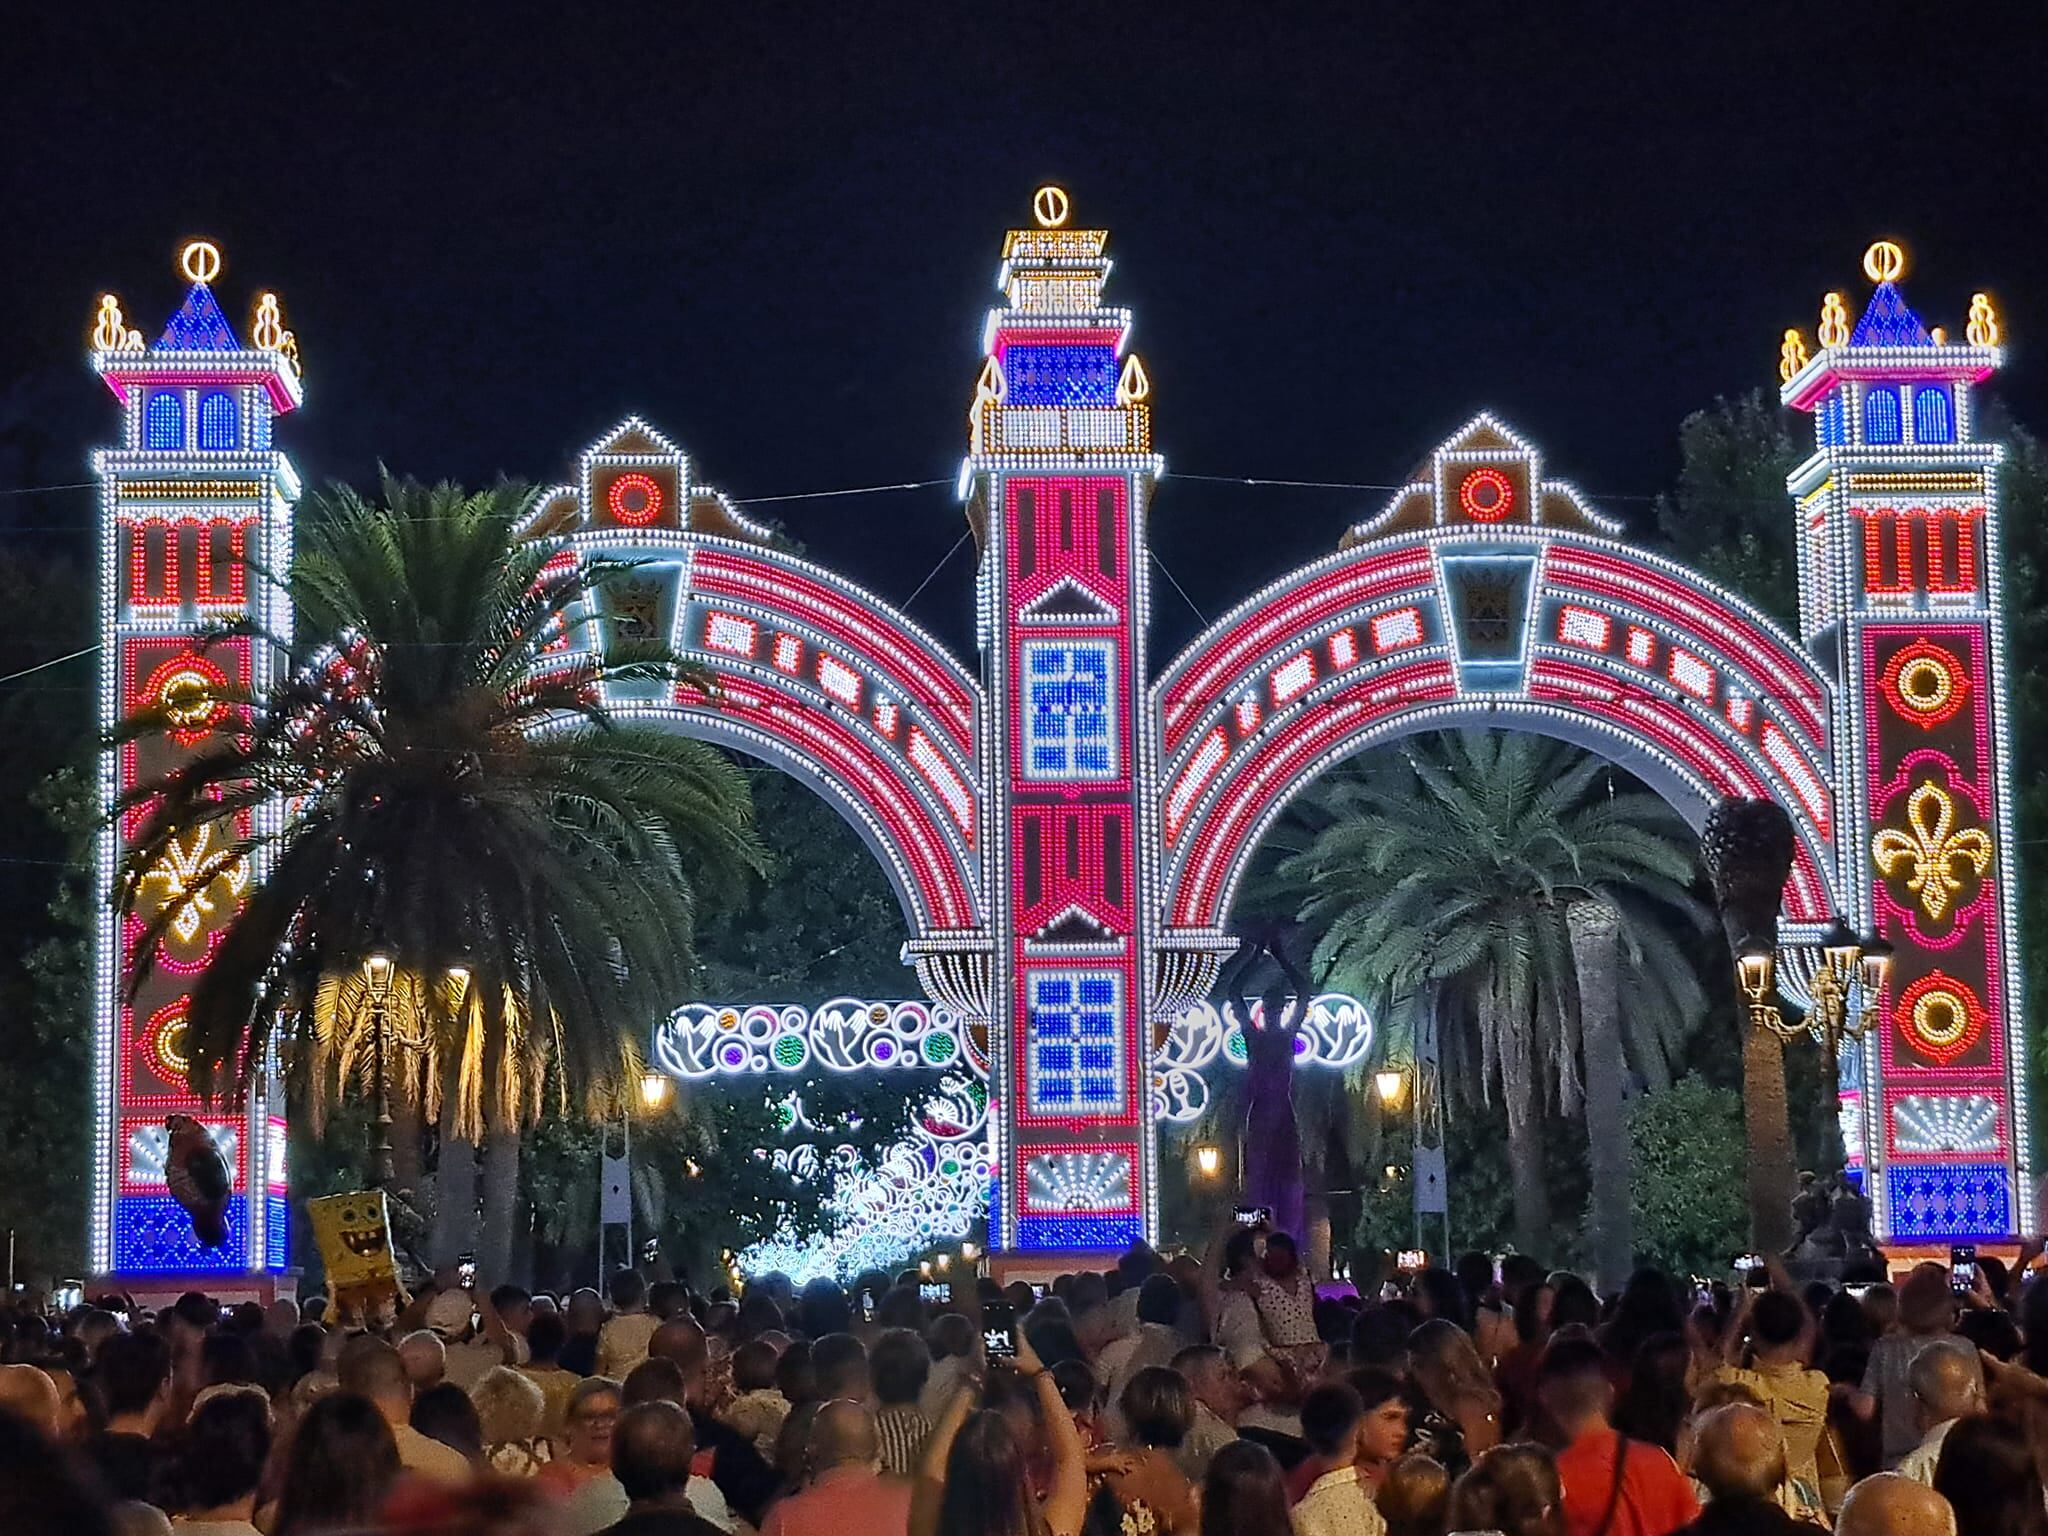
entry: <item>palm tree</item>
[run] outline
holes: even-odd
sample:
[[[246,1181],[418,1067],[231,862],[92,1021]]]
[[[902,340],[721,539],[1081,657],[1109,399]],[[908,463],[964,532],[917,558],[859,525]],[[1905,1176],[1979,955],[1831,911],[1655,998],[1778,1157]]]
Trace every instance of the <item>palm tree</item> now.
[[[1302,918],[1323,936],[1316,949],[1317,970],[1331,983],[1382,1001],[1385,1029],[1411,1028],[1417,1008],[1434,1007],[1441,1028],[1445,1069],[1469,1097],[1489,1101],[1497,1086],[1507,1116],[1519,1247],[1540,1253],[1553,1244],[1540,1126],[1547,1106],[1575,1116],[1586,1104],[1585,1043],[1594,1042],[1592,1079],[1605,1093],[1617,1037],[1623,1062],[1653,1088],[1669,1083],[1671,1061],[1704,1011],[1705,999],[1676,931],[1710,921],[1690,890],[1695,868],[1685,825],[1647,790],[1616,787],[1610,767],[1577,749],[1523,734],[1471,731],[1418,739],[1393,759],[1322,785],[1305,817],[1317,830],[1279,865],[1280,876],[1302,888]],[[1602,983],[1582,995],[1568,914],[1576,901],[1603,904],[1619,913],[1614,987]],[[1596,1170],[1628,1166],[1620,1118],[1607,1103],[1588,1118]]]
[[[141,877],[179,847],[217,850],[181,887],[200,893],[224,870],[263,868],[190,997],[188,1043],[195,1090],[232,1096],[245,1089],[275,1046],[299,1095],[315,1104],[363,1078],[374,1059],[372,1019],[413,1048],[398,1052],[403,1093],[466,1146],[447,1150],[456,1166],[486,1134],[512,1136],[538,1112],[543,1082],[577,1094],[617,1081],[652,1022],[686,993],[700,893],[745,879],[760,860],[744,777],[723,754],[655,727],[614,720],[601,700],[605,683],[676,675],[660,647],[608,637],[601,655],[567,645],[570,623],[602,614],[603,592],[631,567],[576,559],[556,540],[519,536],[533,495],[509,484],[475,494],[386,478],[380,507],[343,488],[315,502],[301,522],[289,586],[299,625],[295,644],[254,636],[284,653],[278,682],[256,697],[220,695],[214,727],[172,769],[129,792],[115,814],[140,814],[116,898],[143,916],[137,976],[182,902],[149,903]],[[184,699],[178,721],[155,709],[123,723],[117,742],[178,728],[189,745],[195,700]],[[361,967],[378,951],[394,962],[384,1008],[369,1007]],[[474,1227],[474,1186],[441,1192]]]

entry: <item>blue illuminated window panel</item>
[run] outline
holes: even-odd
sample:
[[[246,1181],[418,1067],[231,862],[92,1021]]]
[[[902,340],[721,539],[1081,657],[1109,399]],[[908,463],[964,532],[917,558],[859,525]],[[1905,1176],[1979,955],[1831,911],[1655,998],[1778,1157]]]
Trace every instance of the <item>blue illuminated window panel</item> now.
[[[1114,779],[1119,771],[1113,711],[1115,657],[1113,643],[1105,641],[1030,642],[1022,647],[1025,702],[1023,754],[1024,776],[1032,780],[1095,781]]]
[[[1036,973],[1030,978],[1027,1030],[1027,1105],[1032,1114],[1101,1116],[1119,1114],[1125,1106],[1120,1018],[1122,977],[1115,971],[1062,970]]]
[[[233,396],[226,391],[213,391],[201,397],[199,404],[199,448],[206,450],[231,450],[237,446],[237,411]]]
[[[1951,399],[1946,389],[1936,386],[1916,388],[1913,397],[1916,441],[1924,443],[1948,443],[1954,441],[1954,417]]]
[[[146,403],[144,418],[144,444],[151,450],[177,451],[184,449],[184,409],[182,397],[176,390],[162,390],[152,394]]]
[[[1888,385],[1870,389],[1864,400],[1864,441],[1872,445],[1889,445],[1901,443],[1902,438],[1901,408],[1898,390]]]
[[[1061,344],[1011,345],[1004,351],[1004,403],[1009,406],[1110,407],[1114,405],[1117,371],[1114,348],[1106,344],[1090,345]]]

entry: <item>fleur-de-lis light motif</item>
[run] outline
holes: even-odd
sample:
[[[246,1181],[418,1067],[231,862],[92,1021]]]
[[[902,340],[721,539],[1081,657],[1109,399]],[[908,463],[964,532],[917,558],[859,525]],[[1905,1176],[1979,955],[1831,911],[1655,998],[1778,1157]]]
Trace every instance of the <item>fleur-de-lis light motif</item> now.
[[[1964,881],[1955,870],[1959,860],[1980,879],[1989,869],[1993,851],[1990,835],[1978,828],[1956,829],[1956,804],[1949,794],[1930,780],[1922,783],[1909,797],[1906,808],[1907,831],[1886,827],[1875,834],[1871,851],[1879,873],[1889,878],[1904,865],[1912,870],[1906,886],[1930,920],[1938,922],[1947,914]]]
[[[217,865],[213,824],[207,822],[187,837],[171,836],[163,858],[140,878],[140,889],[145,896],[155,895],[158,912],[175,907],[166,932],[181,946],[191,946],[216,910],[216,899],[237,900],[247,888],[249,876],[247,862],[239,858]]]

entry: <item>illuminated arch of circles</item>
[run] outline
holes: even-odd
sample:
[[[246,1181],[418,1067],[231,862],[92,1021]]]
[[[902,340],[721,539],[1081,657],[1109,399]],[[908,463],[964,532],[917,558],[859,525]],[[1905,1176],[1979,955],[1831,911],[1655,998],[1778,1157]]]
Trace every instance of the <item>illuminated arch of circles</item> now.
[[[653,523],[662,513],[664,502],[663,488],[652,476],[638,472],[628,472],[620,475],[611,482],[606,494],[606,506],[614,520],[627,526],[640,527]]]
[[[1987,1019],[1982,1004],[1967,984],[1936,969],[1907,986],[1893,1007],[1893,1020],[1908,1043],[1918,1052],[1944,1066],[1971,1049],[1984,1034]]]
[[[189,1025],[186,999],[181,997],[152,1014],[145,1027],[142,1045],[151,1069],[168,1082],[183,1087],[188,1081],[190,1061],[187,1043]]]
[[[187,746],[204,736],[228,714],[228,703],[222,695],[232,686],[225,672],[210,659],[192,652],[164,662],[149,677],[139,696],[144,707],[160,707],[166,714],[174,741]]]
[[[1923,638],[1897,650],[1887,663],[1881,680],[1887,704],[1902,718],[1929,730],[1953,718],[1966,704],[1970,686],[1967,667],[1954,653]]]
[[[1469,472],[1461,481],[1458,491],[1459,505],[1466,515],[1480,522],[1492,523],[1501,521],[1509,515],[1514,503],[1514,487],[1507,475],[1496,468],[1482,467]]]

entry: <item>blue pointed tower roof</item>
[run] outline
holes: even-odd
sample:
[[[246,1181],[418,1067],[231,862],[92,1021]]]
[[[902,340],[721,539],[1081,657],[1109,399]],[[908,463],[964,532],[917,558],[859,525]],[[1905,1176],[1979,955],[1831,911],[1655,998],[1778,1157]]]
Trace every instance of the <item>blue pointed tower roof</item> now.
[[[1888,279],[1877,284],[1848,341],[1851,347],[1878,346],[1883,347],[1932,346],[1932,337],[1917,315],[1906,302],[1898,286]]]
[[[231,352],[241,350],[241,344],[208,284],[194,281],[180,307],[171,318],[157,344],[157,350],[205,352]]]

